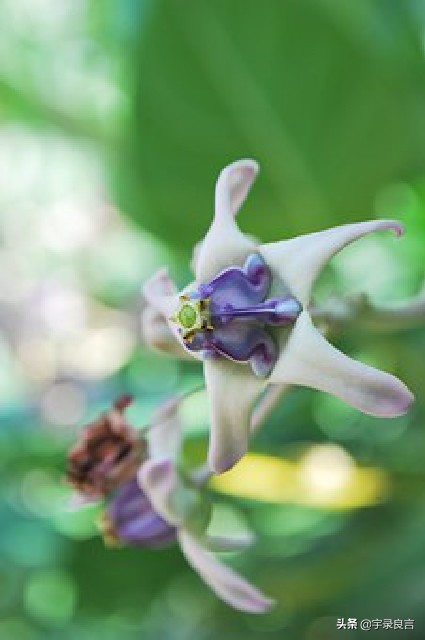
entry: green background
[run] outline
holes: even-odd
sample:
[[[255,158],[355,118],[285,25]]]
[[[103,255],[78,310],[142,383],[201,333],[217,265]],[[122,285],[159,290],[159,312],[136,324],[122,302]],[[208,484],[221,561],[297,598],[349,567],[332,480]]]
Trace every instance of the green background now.
[[[125,390],[138,398],[128,415],[140,426],[147,422],[156,404],[180,388],[191,389],[201,382],[201,368],[152,354],[140,345],[140,283],[165,263],[181,285],[188,281],[191,246],[203,236],[212,217],[215,176],[226,163],[245,156],[257,158],[262,172],[239,219],[244,230],[267,241],[351,221],[393,216],[406,222],[408,233],[400,242],[384,235],[365,239],[336,258],[318,283],[317,296],[366,291],[378,301],[400,300],[416,293],[423,286],[425,245],[425,4],[419,0],[61,0],[3,0],[0,4],[0,310],[0,640],[134,640],[282,639],[327,640],[363,632],[336,630],[336,618],[415,619],[415,631],[399,631],[398,637],[423,638],[425,628],[424,331],[420,328],[394,334],[366,334],[355,327],[335,339],[345,352],[399,375],[413,389],[418,401],[406,417],[385,421],[364,416],[319,393],[295,389],[272,415],[251,448],[297,462],[321,443],[336,443],[354,464],[382,470],[388,488],[377,504],[322,506],[284,500],[277,504],[232,497],[229,504],[260,537],[254,549],[226,559],[279,602],[270,615],[257,617],[234,612],[216,599],[185,563],[177,547],[163,552],[106,549],[97,533],[93,508],[74,513],[66,509],[69,492],[62,481],[66,452],[81,427]],[[186,409],[189,431],[187,458],[198,459],[204,454],[208,427],[203,398]],[[217,496],[225,515],[230,498]],[[374,630],[373,638],[397,632]]]

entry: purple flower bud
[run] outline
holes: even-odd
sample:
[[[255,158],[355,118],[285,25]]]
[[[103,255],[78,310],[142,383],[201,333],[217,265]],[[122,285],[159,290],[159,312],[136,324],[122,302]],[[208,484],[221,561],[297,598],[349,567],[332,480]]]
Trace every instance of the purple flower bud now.
[[[162,548],[171,544],[176,540],[176,529],[169,524],[155,512],[150,501],[141,489],[136,478],[121,486],[109,504],[103,523],[105,538],[128,546],[142,546],[150,548]]]

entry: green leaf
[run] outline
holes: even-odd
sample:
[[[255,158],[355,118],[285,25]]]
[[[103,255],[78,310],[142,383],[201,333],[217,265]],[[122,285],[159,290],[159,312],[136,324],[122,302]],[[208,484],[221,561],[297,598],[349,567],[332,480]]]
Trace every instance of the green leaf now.
[[[186,251],[205,233],[212,215],[214,182],[222,166],[238,158],[250,155],[260,161],[262,172],[244,211],[242,225],[247,231],[268,240],[372,216],[374,199],[379,189],[394,179],[407,179],[425,169],[425,120],[422,116],[425,93],[419,19],[414,23],[409,3],[327,1],[269,0],[265,8],[250,0],[189,0],[183,4],[160,1],[151,6],[149,21],[141,20],[128,59],[134,98],[116,168],[115,183],[119,204],[139,224]]]

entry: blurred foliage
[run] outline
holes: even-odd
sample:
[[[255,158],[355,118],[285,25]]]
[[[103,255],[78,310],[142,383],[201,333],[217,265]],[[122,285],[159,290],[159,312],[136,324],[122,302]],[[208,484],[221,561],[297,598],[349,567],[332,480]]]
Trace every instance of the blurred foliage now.
[[[250,525],[260,538],[253,550],[228,559],[279,601],[275,610],[263,618],[238,614],[216,600],[185,563],[177,548],[161,552],[106,549],[97,534],[97,510],[68,511],[69,491],[62,482],[65,456],[81,425],[102,410],[124,389],[137,395],[128,417],[142,427],[160,401],[177,390],[195,388],[202,378],[197,363],[179,363],[148,352],[139,344],[139,283],[165,262],[182,282],[190,275],[187,260],[192,244],[204,234],[212,214],[214,179],[226,162],[248,155],[260,160],[262,173],[241,217],[243,229],[269,240],[375,215],[400,217],[409,229],[403,241],[379,235],[343,251],[319,282],[317,297],[363,290],[379,300],[402,299],[423,286],[425,247],[425,5],[419,0],[268,0],[186,0],[4,0],[0,5],[0,305],[2,334],[0,340],[0,640],[158,640],[273,639],[332,640],[345,632],[336,630],[337,617],[416,619],[416,630],[397,635],[423,639],[425,567],[424,394],[423,358],[425,337],[422,327],[395,335],[363,335],[354,327],[337,341],[346,352],[399,374],[416,393],[418,401],[409,416],[388,421],[364,416],[323,394],[297,388],[286,397],[253,442],[253,468],[240,491],[233,484],[214,488],[223,522]],[[189,436],[184,453],[189,465],[204,459],[208,426],[204,397],[200,393],[184,406]],[[261,482],[264,492],[261,502],[254,497]]]
[[[132,72],[134,107],[130,113],[124,147],[124,163],[120,155],[117,188],[124,211],[174,245],[187,250],[202,236],[208,226],[213,206],[213,179],[227,163],[243,156],[258,158],[263,173],[244,211],[243,226],[253,234],[268,240],[323,228],[333,223],[364,219],[372,209],[377,191],[391,180],[405,180],[417,175],[425,163],[425,122],[421,117],[425,96],[422,31],[425,17],[421,3],[373,1],[272,0],[263,7],[253,0],[189,0],[183,11],[177,2],[152,2],[142,37],[135,36]]]

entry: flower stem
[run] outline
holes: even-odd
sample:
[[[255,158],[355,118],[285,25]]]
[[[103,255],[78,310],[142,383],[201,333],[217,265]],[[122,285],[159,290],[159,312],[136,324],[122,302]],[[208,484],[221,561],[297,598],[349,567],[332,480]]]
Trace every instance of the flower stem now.
[[[425,317],[425,288],[421,293],[410,299],[397,303],[381,305],[373,303],[366,294],[361,294],[347,298],[333,298],[322,305],[311,308],[311,313],[316,323],[323,324],[328,327],[331,332],[338,331],[352,323],[365,329],[380,332],[389,332],[406,330],[424,323]]]
[[[250,429],[251,435],[254,435],[259,429],[270,414],[275,408],[283,397],[290,390],[290,385],[269,385],[254,410],[252,415]]]

